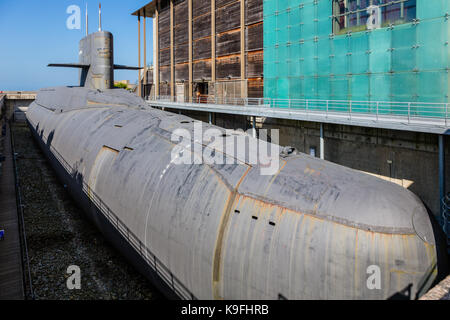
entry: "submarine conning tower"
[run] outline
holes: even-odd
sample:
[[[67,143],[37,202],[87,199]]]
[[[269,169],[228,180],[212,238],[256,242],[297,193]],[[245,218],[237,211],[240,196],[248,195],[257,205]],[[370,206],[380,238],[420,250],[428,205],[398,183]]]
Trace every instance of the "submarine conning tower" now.
[[[114,64],[113,35],[107,31],[99,31],[86,36],[79,41],[79,63],[54,63],[47,65],[51,67],[64,67],[79,68],[79,86],[91,89],[104,90],[114,88],[114,70],[139,70],[143,68],[139,67],[134,67]]]
[[[113,88],[114,82],[114,65],[113,42],[113,35],[107,31],[99,31],[86,36],[79,41],[79,63],[83,65],[90,65],[86,68],[81,68],[79,75],[80,86],[101,90]]]

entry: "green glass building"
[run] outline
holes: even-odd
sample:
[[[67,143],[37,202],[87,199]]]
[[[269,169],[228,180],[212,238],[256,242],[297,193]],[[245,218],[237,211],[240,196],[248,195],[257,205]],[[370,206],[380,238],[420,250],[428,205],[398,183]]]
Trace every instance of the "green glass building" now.
[[[450,25],[449,19],[450,9],[450,0],[264,0],[264,96],[270,98],[371,101],[449,103]],[[434,115],[439,116],[440,110],[434,110]]]

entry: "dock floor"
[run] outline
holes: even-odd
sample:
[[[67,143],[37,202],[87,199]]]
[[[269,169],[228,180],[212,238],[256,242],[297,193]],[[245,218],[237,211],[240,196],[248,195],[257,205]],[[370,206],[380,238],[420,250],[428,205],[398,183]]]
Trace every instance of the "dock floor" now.
[[[5,137],[0,137],[3,141],[3,153],[5,160],[2,164],[0,176],[0,229],[5,230],[4,240],[0,241],[0,300],[15,300],[24,299],[23,277],[22,268],[21,250],[18,215],[17,212],[15,183],[12,150],[9,126],[7,125]]]

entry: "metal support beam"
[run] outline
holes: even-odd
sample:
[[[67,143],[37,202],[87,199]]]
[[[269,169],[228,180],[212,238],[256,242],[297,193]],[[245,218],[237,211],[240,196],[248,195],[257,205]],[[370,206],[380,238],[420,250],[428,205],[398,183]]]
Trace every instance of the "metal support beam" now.
[[[245,5],[246,1],[244,0],[239,0],[241,1],[240,12],[240,24],[241,28],[240,41],[240,47],[241,53],[240,57],[241,61],[241,98],[246,98],[246,81],[245,83],[246,75],[246,70],[245,65],[246,67],[245,58]]]
[[[154,80],[153,80],[155,84],[155,96],[161,95],[159,90],[160,86],[160,82],[159,61],[159,14],[160,4],[159,0],[155,10],[155,27],[154,31],[155,35],[155,54],[154,59],[155,63],[153,67],[154,67]]]
[[[214,89],[215,88],[216,76],[216,41],[215,12],[215,1],[211,1],[211,80],[214,85]]]
[[[174,79],[175,75],[174,74],[174,9],[173,0],[170,0],[170,96],[173,97],[175,96]]]
[[[140,13],[138,16],[138,29],[139,27],[138,34],[138,65],[139,69],[141,66],[141,24]],[[140,69],[138,71],[138,96],[141,97],[141,69]]]
[[[188,55],[188,59],[189,63],[188,68],[189,68],[188,72],[189,82],[188,87],[189,85],[189,92],[188,94],[189,102],[192,102],[193,88],[193,39],[192,12],[193,5],[192,4],[192,0],[188,0],[188,51],[189,49]]]
[[[257,137],[256,128],[256,118],[254,115],[252,118],[252,135],[255,139]]]
[[[146,18],[145,9],[144,7],[143,28],[143,33],[144,51],[143,61],[144,67],[144,74],[143,78],[144,80],[144,86],[143,84],[144,93],[141,95],[145,96],[145,89],[147,82],[147,70],[146,55],[147,57],[146,50],[146,44],[147,40],[146,35]]]
[[[323,123],[320,123],[320,159],[324,160],[324,134]]]
[[[443,135],[439,135],[438,137],[439,161],[439,199],[441,218],[443,214],[443,207],[442,202],[446,194],[445,185],[445,145],[445,136]]]

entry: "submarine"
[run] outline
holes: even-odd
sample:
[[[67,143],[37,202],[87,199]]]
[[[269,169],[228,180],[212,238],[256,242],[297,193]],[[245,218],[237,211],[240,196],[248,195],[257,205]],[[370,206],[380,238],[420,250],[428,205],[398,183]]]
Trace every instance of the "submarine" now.
[[[235,157],[233,163],[204,163],[178,164],[173,161],[173,151],[178,145],[173,139],[176,130],[181,128],[194,135],[196,122],[190,117],[153,108],[141,98],[123,89],[113,88],[115,69],[139,69],[113,64],[113,35],[106,31],[99,31],[88,35],[80,41],[79,62],[72,64],[52,64],[48,66],[79,68],[79,86],[42,88],[26,113],[29,128],[61,182],[86,215],[112,244],[170,299],[353,299],[357,300],[386,299],[401,295],[414,299],[425,293],[446,267],[441,256],[437,232],[425,207],[419,198],[407,189],[364,173],[301,153],[285,152],[285,148],[276,146],[280,161],[278,170],[272,175],[261,175],[261,163],[251,163],[247,158],[224,153],[223,157]],[[188,142],[203,152],[217,152],[210,139],[201,137]],[[208,123],[201,123],[203,129],[214,128],[218,132],[212,139],[218,141],[231,133]],[[258,139],[239,131],[231,131],[232,136],[242,137],[255,143]]]

